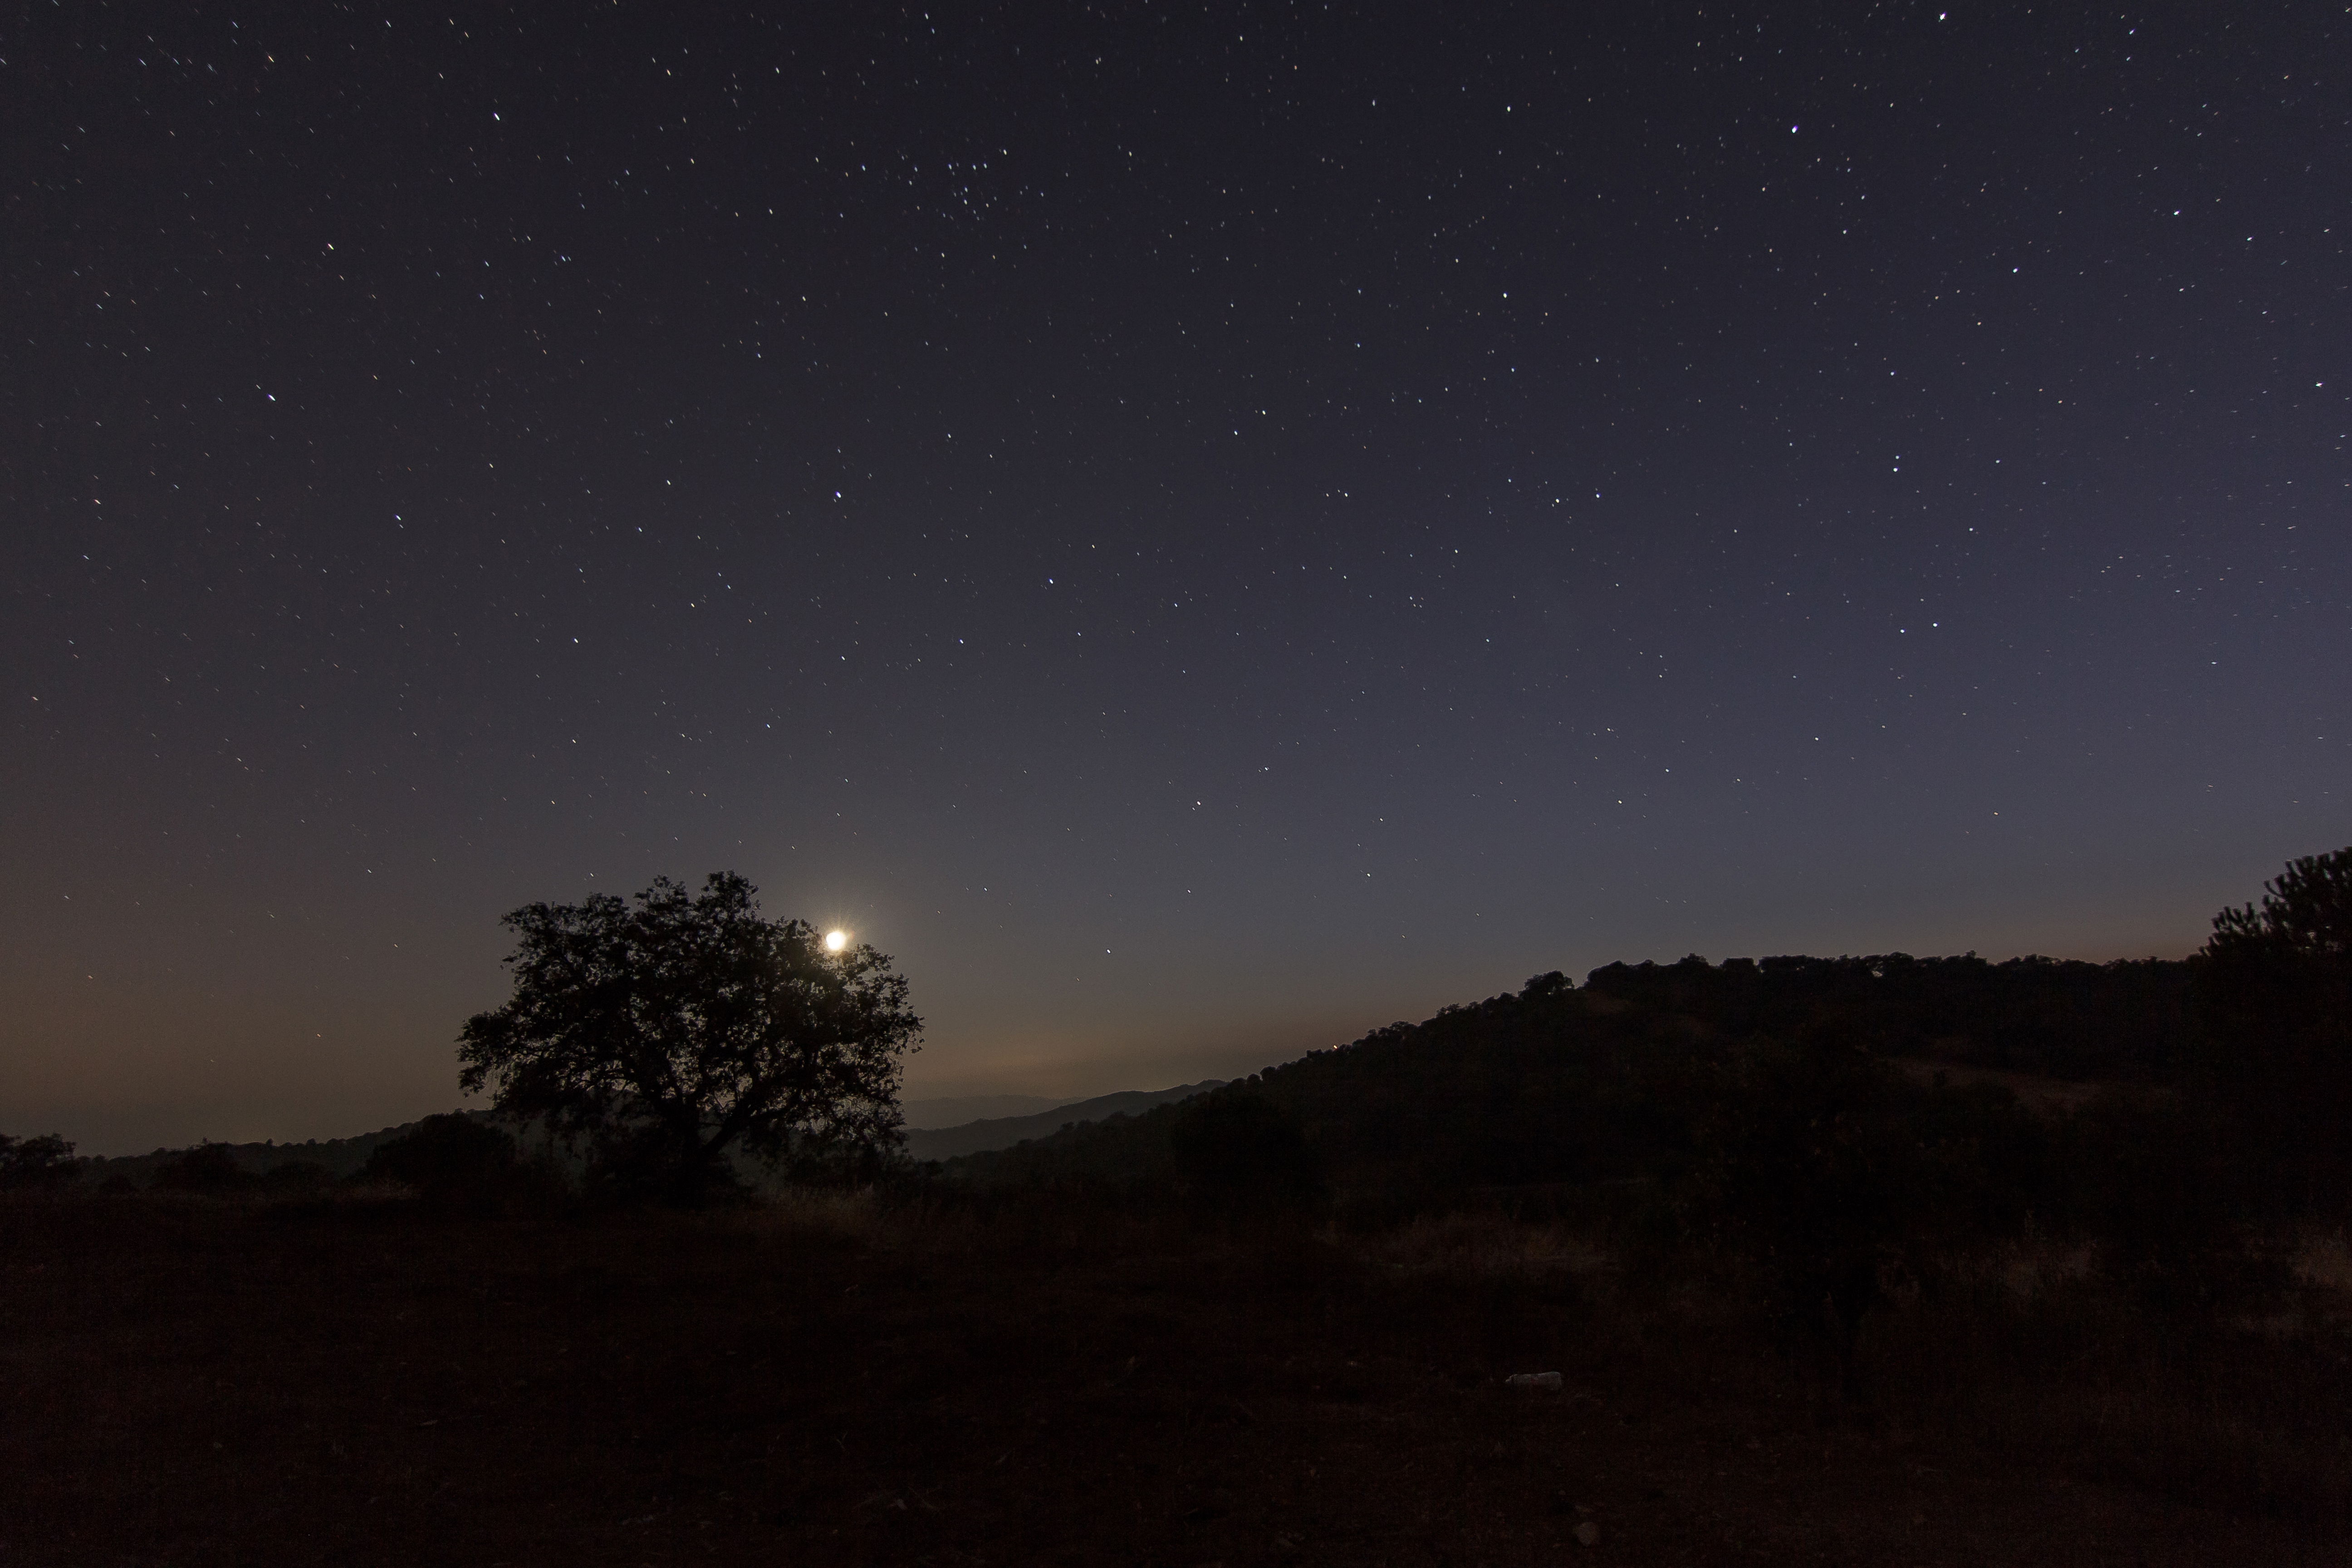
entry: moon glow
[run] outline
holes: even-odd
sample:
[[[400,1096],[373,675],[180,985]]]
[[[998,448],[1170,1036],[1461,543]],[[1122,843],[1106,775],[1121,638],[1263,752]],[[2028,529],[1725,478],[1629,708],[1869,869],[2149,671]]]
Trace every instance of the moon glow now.
[[[845,950],[848,940],[846,932],[838,929],[828,931],[824,940],[824,945],[828,952],[838,953]]]

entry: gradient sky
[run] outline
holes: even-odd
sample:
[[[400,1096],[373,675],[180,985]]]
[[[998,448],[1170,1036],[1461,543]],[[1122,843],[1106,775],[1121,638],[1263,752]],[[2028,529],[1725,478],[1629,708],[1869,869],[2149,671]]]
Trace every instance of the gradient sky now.
[[[910,1093],[1092,1093],[1244,1071],[1559,969],[1689,952],[2181,954],[2288,858],[2350,843],[2352,200],[2352,23],[2340,6],[1007,5],[759,7],[598,5],[33,5],[0,30],[6,332],[0,347],[0,1126],[112,1152],[196,1139],[341,1136],[452,1106],[459,1024],[505,997],[505,910],[739,868],[779,913],[844,924],[897,958],[929,1025]]]

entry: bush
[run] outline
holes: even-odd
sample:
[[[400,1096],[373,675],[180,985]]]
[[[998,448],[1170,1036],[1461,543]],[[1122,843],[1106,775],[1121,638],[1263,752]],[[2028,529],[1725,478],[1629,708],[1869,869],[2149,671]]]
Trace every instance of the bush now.
[[[158,1170],[152,1184],[164,1190],[216,1194],[246,1190],[257,1185],[257,1178],[239,1165],[229,1144],[207,1140],[173,1157]]]
[[[2167,1317],[2209,1318],[2265,1305],[2284,1287],[2284,1269],[2250,1247],[2243,1216],[2263,1206],[2252,1192],[2263,1177],[2236,1160],[2211,1111],[2192,1104],[2105,1100],[2085,1108],[2067,1128],[2075,1227],[2098,1242],[2103,1270],[2146,1309]]]
[[[1879,1296],[1879,1277],[1917,1220],[1927,1183],[1916,1142],[1897,1114],[1901,1083],[1885,1064],[1844,1041],[1823,1038],[1799,1045],[1759,1041],[1726,1069],[1722,1099],[1699,1130],[1697,1163],[1684,1189],[1685,1212],[1693,1227],[1750,1260],[1762,1274],[1773,1315],[1791,1339],[1832,1350],[1843,1378],[1864,1316]]]
[[[711,1148],[656,1124],[607,1125],[593,1138],[583,1182],[587,1194],[596,1205],[625,1206],[646,1203],[675,1208],[692,1209],[734,1206],[747,1200],[751,1191],[723,1150]],[[827,1169],[821,1154],[776,1162],[797,1179],[817,1184],[850,1184]]]
[[[274,1196],[298,1196],[314,1194],[331,1185],[335,1178],[332,1171],[323,1163],[315,1161],[297,1160],[279,1163],[264,1172],[260,1178],[261,1190]]]
[[[414,1188],[428,1204],[438,1208],[484,1211],[498,1208],[519,1194],[525,1180],[515,1139],[508,1132],[457,1111],[425,1118],[414,1131],[377,1146],[358,1176],[361,1182],[393,1182]]]

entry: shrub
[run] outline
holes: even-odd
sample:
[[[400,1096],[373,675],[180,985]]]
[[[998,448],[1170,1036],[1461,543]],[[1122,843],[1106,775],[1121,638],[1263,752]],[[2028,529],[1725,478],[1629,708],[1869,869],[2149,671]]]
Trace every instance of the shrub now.
[[[334,1174],[329,1167],[316,1161],[296,1160],[279,1163],[264,1172],[260,1178],[261,1190],[274,1196],[295,1196],[317,1194],[333,1184]]]
[[[2251,1247],[2242,1215],[2263,1206],[2251,1193],[2262,1177],[2242,1165],[2209,1110],[2192,1103],[2096,1101],[2074,1119],[2067,1131],[2074,1179],[2068,1184],[2079,1232],[2098,1241],[2103,1269],[2143,1307],[2162,1315],[2209,1318],[2265,1304],[2284,1284],[2284,1267]]]
[[[158,1170],[152,1184],[164,1190],[216,1194],[248,1189],[258,1180],[238,1163],[230,1144],[206,1140],[173,1156]]]
[[[1684,1188],[1685,1212],[1693,1227],[1754,1262],[1763,1276],[1773,1315],[1793,1340],[1832,1349],[1844,1377],[1864,1315],[1878,1298],[1880,1272],[1916,1221],[1926,1184],[1916,1144],[1896,1113],[1901,1086],[1894,1072],[1868,1053],[1842,1040],[1822,1037],[1798,1045],[1759,1041],[1726,1069],[1721,1100],[1700,1128],[1698,1161]]]
[[[509,1133],[458,1111],[427,1117],[412,1131],[377,1146],[358,1176],[362,1182],[394,1182],[415,1189],[428,1204],[440,1208],[484,1210],[497,1208],[519,1194],[524,1179],[515,1139]]]

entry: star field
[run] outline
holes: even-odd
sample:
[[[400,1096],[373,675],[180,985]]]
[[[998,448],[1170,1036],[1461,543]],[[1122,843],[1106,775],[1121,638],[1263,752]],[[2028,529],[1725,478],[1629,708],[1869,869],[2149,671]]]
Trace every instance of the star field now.
[[[802,14],[627,4],[553,7],[35,7],[6,37],[5,459],[0,469],[6,911],[0,1125],[125,1149],[208,1137],[333,1136],[448,1106],[457,1024],[504,995],[497,916],[517,904],[740,868],[774,912],[844,925],[898,957],[929,1026],[912,1091],[1087,1093],[1245,1070],[1558,969],[1692,952],[2179,953],[2285,858],[2347,842],[2348,548],[2346,10],[1879,5],[1814,18],[1755,6],[934,5]]]

